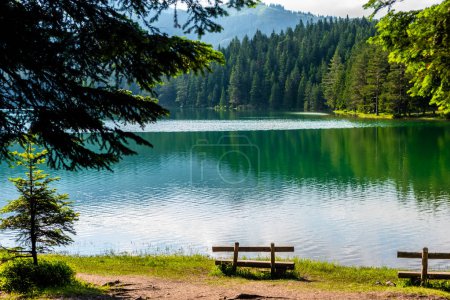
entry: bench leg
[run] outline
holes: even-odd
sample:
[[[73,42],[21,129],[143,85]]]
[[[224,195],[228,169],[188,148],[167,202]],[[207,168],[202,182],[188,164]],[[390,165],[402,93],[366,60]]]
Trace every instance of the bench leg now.
[[[424,247],[422,253],[422,263],[421,280],[421,284],[422,286],[426,285],[428,277],[428,248]]]
[[[233,264],[233,272],[236,272],[237,267],[238,255],[239,247],[239,243],[237,242],[236,241],[234,247]]]
[[[271,272],[271,273],[272,278],[275,274],[275,248],[274,243],[271,243]]]

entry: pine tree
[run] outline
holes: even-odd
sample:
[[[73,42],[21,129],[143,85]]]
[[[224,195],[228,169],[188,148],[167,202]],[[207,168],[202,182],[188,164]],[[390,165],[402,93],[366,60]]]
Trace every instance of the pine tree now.
[[[220,98],[219,88],[218,84],[215,84],[212,92],[209,97],[209,105],[210,107],[214,107],[215,105],[219,104]]]
[[[283,107],[287,109],[291,109],[295,108],[295,104],[297,99],[298,83],[299,85],[300,75],[299,70],[297,65],[295,63],[295,66],[291,73],[288,77],[285,82],[284,90],[284,94]]]
[[[250,104],[254,106],[254,107],[258,107],[257,106],[260,102],[261,104],[262,92],[260,79],[258,73],[255,73],[253,77],[250,93]]]
[[[7,230],[18,231],[16,241],[27,248],[19,253],[29,253],[33,259],[33,263],[37,265],[38,261],[37,257],[38,253],[60,245],[67,245],[73,241],[66,233],[76,234],[73,227],[73,222],[78,219],[78,214],[71,209],[67,194],[57,194],[55,189],[48,187],[51,183],[58,180],[58,178],[52,178],[37,167],[45,162],[45,157],[48,155],[46,150],[37,153],[30,142],[23,153],[12,152],[17,159],[16,164],[26,170],[26,178],[20,177],[10,179],[20,194],[18,199],[10,201],[0,212],[8,216],[0,219],[0,229]]]
[[[278,104],[280,100],[281,96],[281,90],[278,82],[274,82],[271,89],[271,92],[269,100],[269,105],[271,109],[276,109],[278,108]]]
[[[197,94],[195,105],[197,107],[205,107],[206,101],[206,94],[207,78],[204,78],[204,80],[197,80],[197,89],[196,96]]]
[[[366,73],[366,81],[367,83],[365,89],[367,95],[372,107],[373,107],[372,111],[377,115],[379,115],[379,100],[385,78],[388,68],[387,54],[378,47],[373,46],[368,48],[370,58],[368,61]]]
[[[296,109],[299,110],[304,110],[305,92],[307,79],[306,76],[305,71],[303,70],[301,75],[301,79],[298,86],[297,92]]]
[[[220,98],[219,105],[221,108],[225,108],[227,105],[227,101],[225,88],[223,86],[222,88]]]
[[[320,111],[323,109],[322,105],[323,103],[322,98],[322,94],[321,89],[319,84],[313,84],[311,91],[311,96],[310,100],[311,106],[310,110],[313,111]]]
[[[311,103],[312,95],[312,86],[310,81],[309,80],[306,84],[305,88],[304,97],[304,102],[303,111],[306,112],[312,111],[312,101]]]
[[[409,81],[405,73],[405,66],[395,63],[390,65],[390,69],[387,75],[385,83],[383,85],[383,92],[380,96],[380,98],[383,102],[383,105],[387,111],[395,115],[399,116],[403,114],[407,114],[409,106],[409,102],[410,98],[406,91],[409,89]]]
[[[234,107],[236,107],[241,104],[242,101],[243,103],[243,92],[244,94],[243,87],[243,77],[242,62],[241,64],[242,59],[239,57],[231,72],[228,91],[229,95],[229,104]]]
[[[367,112],[366,108],[367,96],[365,91],[366,83],[366,71],[368,58],[366,49],[361,45],[355,49],[352,55],[352,59],[349,61],[353,61],[351,66],[347,75],[349,77],[348,82],[346,94],[350,97],[346,107],[351,110]]]
[[[338,107],[338,102],[343,86],[343,73],[344,67],[341,60],[338,50],[336,50],[329,64],[328,71],[325,75],[322,82],[323,91],[327,106],[334,110]]]

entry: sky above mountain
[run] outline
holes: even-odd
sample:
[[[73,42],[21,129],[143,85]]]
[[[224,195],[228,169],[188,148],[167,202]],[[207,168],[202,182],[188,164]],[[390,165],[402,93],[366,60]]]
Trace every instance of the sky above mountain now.
[[[281,4],[287,9],[297,11],[310,12],[314,14],[323,15],[337,16],[346,17],[344,16],[355,17],[368,16],[371,12],[363,9],[362,7],[368,0],[338,0],[340,1],[332,0],[262,0],[267,4]],[[411,10],[424,8],[442,2],[442,0],[405,0],[404,2],[396,4],[396,9],[401,10]]]

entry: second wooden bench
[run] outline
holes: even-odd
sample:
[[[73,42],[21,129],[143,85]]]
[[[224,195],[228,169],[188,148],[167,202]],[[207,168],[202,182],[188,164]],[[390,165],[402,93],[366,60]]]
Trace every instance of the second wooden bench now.
[[[420,272],[414,271],[398,271],[398,278],[419,278],[422,284],[426,283],[427,280],[432,279],[450,279],[450,272],[428,272],[428,259],[450,259],[450,253],[429,253],[428,248],[424,247],[422,252],[411,252],[397,251],[397,258],[415,258],[422,259],[422,269]]]
[[[271,268],[271,274],[282,273],[288,270],[293,270],[295,266],[295,263],[290,261],[275,261],[275,253],[280,252],[294,252],[294,246],[275,246],[274,243],[271,243],[270,247],[264,246],[255,246],[251,247],[247,246],[241,247],[237,241],[234,246],[213,246],[212,249],[213,252],[233,252],[233,259],[219,259],[215,260],[215,265],[231,265],[235,271],[237,266],[244,267],[267,268]],[[270,261],[258,260],[239,260],[238,258],[239,252],[270,252]]]

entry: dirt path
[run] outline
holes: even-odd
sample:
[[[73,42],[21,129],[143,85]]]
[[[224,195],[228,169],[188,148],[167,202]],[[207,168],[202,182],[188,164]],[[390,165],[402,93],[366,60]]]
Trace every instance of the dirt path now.
[[[137,276],[103,276],[84,274],[76,275],[82,280],[93,283],[100,286],[105,285],[110,286],[110,294],[95,299],[133,299],[137,300],[148,299],[175,299],[179,300],[198,299],[228,300],[235,299],[345,299],[402,299],[406,300],[419,299],[446,299],[439,297],[429,297],[417,295],[403,295],[399,293],[385,292],[363,293],[351,293],[322,291],[302,286],[308,283],[294,281],[285,283],[286,284],[251,281],[243,283],[232,283],[224,285],[217,285],[200,281],[196,282],[192,282]]]

